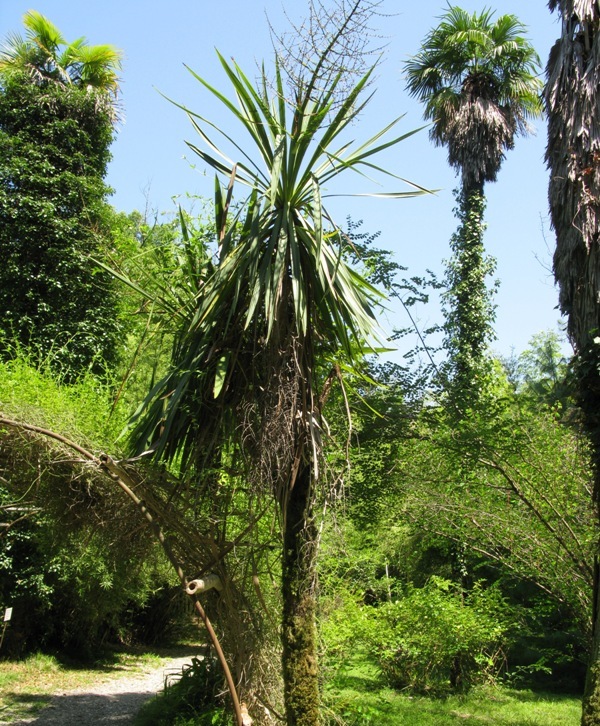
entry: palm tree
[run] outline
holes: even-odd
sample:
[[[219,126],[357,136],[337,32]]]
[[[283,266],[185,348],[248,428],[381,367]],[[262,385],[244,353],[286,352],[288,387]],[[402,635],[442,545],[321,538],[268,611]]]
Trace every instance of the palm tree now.
[[[23,16],[23,23],[26,29],[25,38],[18,33],[8,34],[5,46],[0,52],[0,74],[9,74],[13,72],[26,71],[36,83],[41,84],[51,81],[68,85],[72,84],[110,93],[115,97],[118,90],[118,73],[121,67],[122,52],[110,44],[89,46],[83,37],[68,44],[60,31],[51,21],[36,11],[30,10]]]
[[[246,476],[256,489],[275,497],[282,533],[282,632],[284,696],[288,724],[314,726],[320,722],[315,631],[315,577],[316,535],[314,504],[321,473],[322,436],[326,426],[321,416],[327,389],[341,366],[351,366],[374,337],[376,290],[345,262],[346,239],[325,209],[322,189],[343,171],[378,170],[371,158],[411,134],[385,141],[379,140],[395,123],[358,148],[338,138],[366,105],[359,98],[370,77],[368,72],[332,112],[337,81],[324,90],[316,90],[322,55],[308,81],[290,102],[285,95],[282,75],[276,65],[274,89],[264,72],[257,88],[239,67],[219,57],[238,104],[197,76],[197,80],[221,101],[245,132],[248,144],[232,140],[217,125],[186,109],[207,150],[190,143],[190,147],[229,184],[226,193],[218,181],[215,196],[217,256],[214,266],[189,304],[172,306],[179,320],[169,373],[151,390],[136,418],[133,434],[139,452],[149,450],[188,469],[215,466],[215,448],[228,440],[228,461],[235,451],[248,463]],[[222,134],[239,159],[237,163],[212,140],[212,130]],[[250,190],[233,215],[232,193],[240,185]],[[421,188],[386,195],[397,198],[423,193]]]
[[[550,52],[547,68],[547,81],[544,94],[548,118],[548,140],[546,158],[550,171],[549,196],[551,219],[556,235],[556,247],[554,257],[554,274],[559,286],[559,304],[568,321],[568,333],[575,350],[580,404],[584,415],[584,423],[591,442],[595,478],[594,505],[598,509],[600,498],[600,221],[598,214],[600,202],[600,120],[599,101],[600,67],[598,60],[600,49],[600,9],[596,1],[549,0],[550,11],[557,11],[562,22],[562,33]],[[593,638],[584,699],[582,725],[600,724],[600,584],[599,569],[595,567],[595,600],[593,620]]]
[[[120,343],[113,278],[98,272],[89,255],[105,256],[109,243],[108,189],[104,183],[118,112],[117,93],[120,52],[111,46],[89,46],[83,38],[67,45],[59,30],[48,19],[33,10],[24,15],[25,37],[15,33],[8,35],[0,52],[0,251],[5,264],[0,271],[0,327],[32,352],[52,359],[54,368],[70,378],[88,370],[100,370],[116,361]],[[1,353],[7,355],[7,345]]]
[[[539,63],[537,54],[523,35],[526,29],[514,15],[503,15],[493,22],[493,13],[488,10],[471,14],[455,6],[449,6],[439,25],[427,35],[418,54],[406,62],[407,89],[425,105],[424,117],[432,121],[430,136],[435,144],[448,147],[448,162],[461,174],[461,188],[458,195],[460,227],[455,239],[455,263],[450,275],[453,304],[452,322],[447,326],[451,340],[449,347],[454,357],[455,382],[457,390],[476,377],[476,368],[484,353],[490,332],[489,318],[491,310],[485,285],[486,269],[482,239],[485,182],[495,181],[506,151],[513,148],[515,136],[528,132],[527,120],[541,113],[540,91],[542,85],[536,74]]]
[[[484,181],[495,181],[506,151],[513,148],[515,135],[528,132],[527,119],[539,115],[541,109],[540,94],[542,83],[536,75],[540,59],[523,34],[527,30],[514,15],[504,15],[492,22],[493,13],[488,10],[471,14],[455,6],[450,6],[438,26],[426,36],[420,52],[405,63],[409,93],[425,103],[425,118],[433,121],[430,135],[434,143],[448,147],[448,162],[461,174],[463,191],[468,195],[472,190],[482,193]]]

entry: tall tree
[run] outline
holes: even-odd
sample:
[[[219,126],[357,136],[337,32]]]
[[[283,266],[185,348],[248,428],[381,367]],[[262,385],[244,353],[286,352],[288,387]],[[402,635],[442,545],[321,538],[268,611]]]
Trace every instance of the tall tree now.
[[[360,96],[371,75],[367,72],[332,113],[337,81],[320,90],[317,83],[328,47],[318,59],[307,82],[299,86],[290,101],[276,62],[274,89],[264,73],[256,88],[237,65],[220,58],[238,104],[197,76],[198,81],[221,101],[246,133],[246,142],[234,141],[238,164],[208,136],[218,126],[194,113],[187,111],[209,152],[190,144],[194,151],[230,183],[226,194],[218,182],[215,199],[218,252],[215,266],[188,307],[173,307],[180,320],[169,373],[152,390],[141,408],[133,434],[140,451],[152,448],[156,454],[191,468],[215,462],[215,442],[229,441],[227,460],[236,452],[249,462],[248,477],[257,489],[275,497],[282,530],[282,640],[285,708],[288,725],[314,726],[320,723],[317,655],[315,629],[315,561],[317,545],[314,505],[321,476],[322,408],[341,361],[351,364],[373,337],[375,289],[346,263],[343,253],[347,240],[324,208],[321,188],[347,169],[373,168],[372,157],[411,134],[381,142],[382,132],[357,148],[338,138],[366,105]],[[230,201],[236,183],[250,188],[250,193],[232,217]],[[398,198],[423,192],[417,189],[389,195]]]
[[[116,75],[120,54],[109,46],[88,46],[82,38],[67,46],[55,26],[33,10],[25,15],[26,39],[11,34],[0,56],[0,247],[4,263],[0,271],[0,327],[6,348],[15,343],[31,348],[43,356],[50,355],[57,367],[71,377],[91,367],[100,369],[116,357],[116,304],[109,275],[96,270],[88,255],[99,254],[109,243],[109,208],[106,202],[109,190],[104,181],[113,137],[116,103]]]
[[[540,93],[542,85],[536,74],[539,63],[538,56],[524,35],[526,29],[514,15],[502,15],[494,22],[491,10],[471,13],[450,5],[437,27],[431,30],[424,40],[421,51],[405,63],[408,91],[425,104],[425,118],[432,121],[430,136],[435,144],[448,147],[448,162],[461,176],[461,187],[458,195],[460,227],[456,235],[451,281],[461,288],[451,292],[453,310],[449,333],[457,389],[477,377],[477,369],[489,341],[490,327],[485,324],[491,310],[485,284],[487,262],[484,258],[483,236],[484,183],[495,181],[506,151],[513,148],[515,135],[528,133],[527,119],[539,115],[541,108]]]
[[[554,257],[554,274],[559,286],[559,299],[561,310],[567,317],[567,330],[574,348],[580,401],[584,416],[584,423],[592,444],[595,484],[593,497],[596,510],[600,502],[600,166],[600,111],[599,107],[600,67],[600,6],[591,0],[549,0],[550,10],[557,12],[561,20],[561,35],[551,50],[548,62],[545,100],[548,116],[548,140],[546,158],[550,171],[549,196],[551,219],[556,235],[556,247]],[[585,726],[600,724],[600,549],[596,552],[593,636],[584,700],[582,722]]]

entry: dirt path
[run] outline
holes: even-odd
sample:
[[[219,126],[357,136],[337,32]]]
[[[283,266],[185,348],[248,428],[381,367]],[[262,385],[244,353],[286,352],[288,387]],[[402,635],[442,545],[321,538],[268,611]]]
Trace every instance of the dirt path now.
[[[48,706],[34,716],[12,723],[11,726],[23,726],[28,723],[38,726],[104,726],[115,724],[123,726],[132,724],[133,718],[144,702],[162,690],[165,679],[179,675],[183,666],[191,662],[192,655],[170,659],[157,668],[140,672],[132,676],[103,680],[94,686],[57,694]]]

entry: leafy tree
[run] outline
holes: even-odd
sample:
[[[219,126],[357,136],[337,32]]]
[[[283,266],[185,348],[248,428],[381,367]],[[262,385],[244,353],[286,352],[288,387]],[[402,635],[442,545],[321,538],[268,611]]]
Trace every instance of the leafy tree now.
[[[380,143],[381,134],[355,149],[337,139],[366,104],[359,99],[370,73],[361,79],[330,118],[335,82],[325,90],[316,89],[320,59],[308,81],[288,103],[276,64],[276,90],[272,92],[264,75],[256,89],[238,66],[219,57],[240,105],[236,106],[199,76],[198,81],[222,101],[246,132],[248,144],[235,144],[244,161],[234,164],[207,135],[213,124],[189,111],[190,118],[212,153],[191,146],[198,155],[231,183],[226,195],[218,183],[215,197],[217,260],[207,266],[199,294],[177,309],[179,324],[169,373],[151,390],[138,416],[133,434],[139,452],[152,447],[156,454],[188,468],[207,466],[215,462],[215,447],[229,441],[229,457],[243,454],[250,464],[247,475],[257,489],[275,496],[282,530],[282,633],[285,703],[288,724],[314,725],[320,723],[315,629],[315,560],[317,545],[314,504],[321,473],[322,406],[340,360],[354,362],[373,335],[376,290],[346,263],[341,253],[346,241],[322,204],[321,187],[344,170],[371,166],[371,157],[407,136]],[[227,214],[235,181],[252,190],[231,219]],[[400,197],[422,193],[418,190],[390,195]]]
[[[600,305],[598,276],[600,271],[598,206],[600,198],[600,181],[598,162],[600,156],[599,111],[598,107],[599,67],[597,62],[600,40],[600,10],[597,3],[591,1],[549,0],[550,11],[557,11],[561,21],[561,35],[551,50],[548,62],[545,100],[548,116],[548,140],[546,158],[550,171],[549,194],[551,218],[556,235],[556,247],[554,257],[554,274],[559,286],[559,302],[562,312],[567,315],[568,334],[574,347],[579,399],[584,414],[584,423],[592,444],[595,479],[593,501],[597,512],[600,494]],[[600,723],[600,581],[596,565],[593,639],[584,699],[582,723],[587,725]]]
[[[335,545],[331,561],[347,560],[349,550],[361,560],[361,569],[348,576],[358,593],[353,596],[366,603],[386,601],[386,585],[393,598],[402,597],[402,582],[422,587],[431,574],[453,580],[467,599],[477,579],[498,584],[526,628],[518,637],[521,652],[526,644],[530,660],[523,660],[518,648],[507,653],[509,671],[516,663],[534,671],[539,657],[547,660],[538,666],[552,669],[552,678],[558,678],[565,659],[571,659],[573,675],[581,676],[577,661],[585,656],[585,637],[589,631],[592,572],[589,561],[594,539],[594,521],[585,504],[590,490],[587,451],[573,427],[563,424],[556,412],[526,389],[516,395],[496,368],[493,395],[461,422],[444,414],[423,389],[421,393],[427,403],[420,411],[407,405],[400,378],[383,390],[362,391],[367,404],[354,418],[350,473],[346,484],[349,520],[362,532],[359,544]],[[362,561],[379,549],[378,576],[372,575]],[[527,369],[535,382],[538,376],[529,360]],[[554,644],[546,629],[557,635]]]
[[[516,370],[518,391],[529,395],[536,400],[549,406],[553,407],[559,404],[564,413],[573,403],[573,378],[570,371],[568,360],[562,350],[562,345],[564,341],[556,331],[545,331],[533,336],[529,342],[529,346],[519,357]]]
[[[110,243],[111,213],[106,201],[109,190],[103,181],[110,156],[109,149],[113,136],[116,51],[106,52],[77,41],[59,55],[62,37],[50,22],[33,12],[24,16],[29,33],[26,41],[11,35],[0,62],[0,246],[4,261],[0,275],[0,329],[5,340],[36,349],[40,356],[54,358],[56,367],[70,377],[90,368],[98,371],[117,357],[116,301],[109,276],[95,268],[89,255],[102,256]]]
[[[419,53],[405,63],[408,91],[425,104],[425,118],[433,121],[430,135],[435,144],[448,147],[448,162],[461,174],[461,189],[458,195],[460,228],[454,239],[454,255],[449,274],[452,313],[447,325],[457,389],[467,396],[469,381],[477,377],[477,369],[490,337],[490,304],[484,281],[490,265],[483,257],[483,240],[484,182],[495,181],[506,150],[513,148],[515,135],[528,132],[527,119],[539,115],[541,83],[536,75],[540,59],[524,36],[525,28],[514,15],[502,15],[494,22],[491,10],[471,14],[456,6],[449,6],[438,26],[427,35]],[[460,411],[470,402],[458,400]]]

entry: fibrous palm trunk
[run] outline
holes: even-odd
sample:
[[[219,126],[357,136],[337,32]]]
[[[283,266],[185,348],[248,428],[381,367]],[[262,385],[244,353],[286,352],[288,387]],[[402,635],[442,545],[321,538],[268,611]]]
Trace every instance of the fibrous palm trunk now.
[[[600,7],[596,0],[550,0],[550,10],[558,10],[562,21],[562,34],[551,51],[548,63],[545,96],[549,124],[546,160],[550,170],[549,198],[552,223],[556,233],[556,249],[554,257],[554,273],[560,289],[560,305],[562,312],[568,316],[568,332],[575,348],[580,402],[584,417],[584,424],[591,441],[595,481],[594,504],[598,512],[600,487],[600,184]],[[582,725],[587,726],[600,725],[600,644],[599,569],[596,562],[594,589],[593,635],[584,698]],[[600,545],[595,559],[600,558]]]

